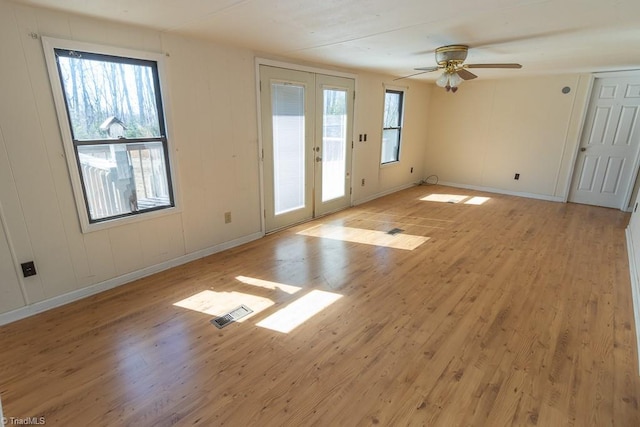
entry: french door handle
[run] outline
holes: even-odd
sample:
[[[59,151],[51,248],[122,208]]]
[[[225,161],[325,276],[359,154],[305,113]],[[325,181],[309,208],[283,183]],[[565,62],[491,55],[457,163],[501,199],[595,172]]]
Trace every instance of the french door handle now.
[[[315,160],[317,161],[315,162],[321,162],[322,160],[323,159],[319,156],[317,156]]]
[[[581,147],[580,150],[581,152],[585,152],[586,151],[586,147]]]

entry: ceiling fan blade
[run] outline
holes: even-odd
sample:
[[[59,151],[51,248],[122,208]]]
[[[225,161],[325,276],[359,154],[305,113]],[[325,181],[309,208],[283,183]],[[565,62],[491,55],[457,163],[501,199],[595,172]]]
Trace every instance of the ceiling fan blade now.
[[[461,68],[456,71],[459,76],[464,80],[471,80],[477,78],[478,76],[463,68]]]
[[[423,71],[409,75],[400,77],[399,77],[392,80],[395,81],[411,77],[429,72],[430,71]]]
[[[430,72],[438,70],[441,67],[437,66],[434,66],[430,67],[425,67],[415,68],[415,70],[420,71],[426,72]]]
[[[512,63],[499,63],[495,64],[466,64],[465,67],[468,68],[497,68],[514,69],[518,69],[522,68],[522,64]]]

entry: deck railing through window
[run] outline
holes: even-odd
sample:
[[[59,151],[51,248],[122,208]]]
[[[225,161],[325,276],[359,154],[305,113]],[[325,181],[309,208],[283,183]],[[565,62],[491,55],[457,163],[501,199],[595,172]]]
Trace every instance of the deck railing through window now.
[[[162,170],[164,159],[153,149],[135,147],[126,151],[125,163],[119,165],[110,151],[110,147],[106,146],[104,150],[92,150],[91,154],[79,153],[80,166],[86,192],[86,199],[91,217],[97,219],[123,215],[160,206],[165,206],[170,203],[168,186]]]

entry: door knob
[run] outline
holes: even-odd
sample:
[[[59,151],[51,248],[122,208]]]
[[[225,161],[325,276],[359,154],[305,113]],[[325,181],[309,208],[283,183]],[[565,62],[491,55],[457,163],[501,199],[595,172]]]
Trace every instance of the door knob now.
[[[322,158],[319,156],[316,157],[316,162],[318,162],[322,161]]]
[[[586,151],[586,147],[581,147],[580,150],[581,152],[585,152]]]

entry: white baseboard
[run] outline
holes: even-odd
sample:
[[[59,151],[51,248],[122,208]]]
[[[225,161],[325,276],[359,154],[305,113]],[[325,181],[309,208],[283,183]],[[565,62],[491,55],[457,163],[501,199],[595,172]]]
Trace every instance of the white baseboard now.
[[[396,187],[392,188],[376,194],[368,196],[362,199],[356,200],[353,201],[353,207],[376,199],[408,188],[415,187],[418,183],[409,183]]]
[[[201,250],[158,264],[139,270],[58,296],[23,307],[6,313],[0,314],[0,326],[67,304],[125,284],[144,277],[220,252],[258,239],[264,236],[263,232],[258,232],[226,242]]]
[[[638,355],[640,355],[640,283],[638,279],[638,267],[635,262],[635,253],[632,234],[628,226],[626,229],[627,251],[629,260],[630,276],[632,292],[632,301],[634,313],[636,336],[636,344],[638,348]],[[640,356],[639,359],[639,365],[638,370],[640,376]]]
[[[480,191],[514,196],[537,199],[541,200],[559,202],[564,202],[563,197],[524,192],[514,191],[497,188],[464,184],[457,183],[444,181],[439,181],[438,184],[440,185],[453,187]]]

